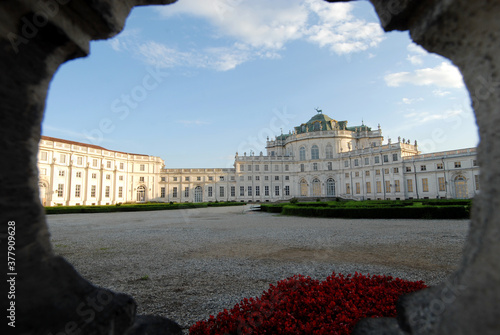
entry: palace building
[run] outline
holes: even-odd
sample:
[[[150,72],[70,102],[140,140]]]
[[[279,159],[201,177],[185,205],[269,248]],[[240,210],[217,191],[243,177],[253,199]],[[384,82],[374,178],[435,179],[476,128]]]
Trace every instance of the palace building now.
[[[282,134],[266,142],[266,153],[257,155],[236,154],[233,168],[177,169],[165,168],[164,161],[158,157],[113,151],[97,146],[42,136],[39,147],[38,165],[39,171],[40,199],[44,206],[67,205],[101,205],[131,202],[200,202],[223,201],[264,202],[284,201],[295,197],[304,200],[327,199],[336,197],[358,200],[445,198],[473,198],[479,191],[479,169],[476,158],[476,149],[472,148],[424,154],[419,153],[417,143],[400,138],[395,142],[388,141],[384,144],[381,128],[373,129],[363,124],[355,127],[347,127],[347,121],[333,120],[319,110],[316,115],[287,134]]]

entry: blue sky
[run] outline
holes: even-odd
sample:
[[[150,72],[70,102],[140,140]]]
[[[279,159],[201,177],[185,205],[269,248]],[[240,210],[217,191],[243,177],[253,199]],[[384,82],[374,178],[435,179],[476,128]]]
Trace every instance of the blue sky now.
[[[446,59],[429,53],[411,42],[407,32],[383,33],[370,3],[362,2],[330,4],[320,0],[181,0],[174,5],[142,7],[133,10],[122,33],[110,40],[91,42],[91,56],[66,63],[58,70],[50,87],[42,130],[43,135],[99,145],[107,149],[160,156],[169,168],[232,167],[235,153],[265,152],[265,138],[285,133],[314,116],[318,107],[334,120],[347,120],[350,127],[363,123],[375,128],[380,124],[385,140],[403,138],[417,141],[422,153],[477,146],[478,137],[469,97],[458,70]]]

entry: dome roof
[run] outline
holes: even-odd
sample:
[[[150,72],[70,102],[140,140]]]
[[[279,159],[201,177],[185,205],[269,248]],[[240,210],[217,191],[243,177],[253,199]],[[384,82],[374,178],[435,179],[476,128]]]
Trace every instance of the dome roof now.
[[[320,131],[320,130],[324,131],[336,129],[335,128],[337,121],[331,118],[327,115],[322,113],[322,111],[317,109],[318,113],[311,118],[308,122],[301,124],[301,126],[295,127],[296,133],[303,133],[316,131]]]

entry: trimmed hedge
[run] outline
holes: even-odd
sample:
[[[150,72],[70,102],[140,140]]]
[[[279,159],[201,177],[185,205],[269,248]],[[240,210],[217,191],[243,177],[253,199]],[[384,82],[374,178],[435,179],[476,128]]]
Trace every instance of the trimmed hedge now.
[[[282,214],[287,215],[314,217],[345,218],[370,218],[375,219],[382,218],[435,219],[468,219],[470,216],[469,208],[465,206],[417,206],[395,207],[360,207],[356,208],[328,207],[304,207],[292,205],[287,205],[283,207]]]
[[[92,213],[115,212],[149,211],[197,208],[228,206],[238,206],[245,205],[245,203],[235,202],[219,202],[217,203],[158,203],[136,204],[105,205],[97,206],[67,206],[45,207],[46,214],[59,214],[82,213]]]

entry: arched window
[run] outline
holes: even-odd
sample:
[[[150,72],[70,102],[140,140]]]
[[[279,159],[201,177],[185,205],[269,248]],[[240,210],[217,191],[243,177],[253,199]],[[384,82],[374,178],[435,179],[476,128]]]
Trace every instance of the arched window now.
[[[306,153],[305,147],[300,147],[299,152],[299,160],[303,161],[303,160],[307,159],[305,157],[305,151]]]
[[[315,178],[312,183],[313,187],[313,196],[321,196],[321,183],[319,179]]]
[[[137,202],[142,202],[146,201],[146,190],[144,186],[142,185],[137,187]]]
[[[331,178],[330,177],[327,181],[327,196],[335,196],[335,181]]]
[[[333,148],[331,144],[328,144],[326,147],[325,153],[326,159],[332,159],[333,157]]]
[[[318,122],[314,123],[313,128],[314,131],[319,131],[320,129],[320,124],[321,123]]]
[[[307,183],[305,179],[302,179],[300,182],[300,195],[304,197],[307,196]]]
[[[311,149],[311,159],[316,160],[314,159],[319,159],[319,149],[317,145],[313,145]]]
[[[203,201],[203,193],[202,188],[201,186],[197,186],[195,189],[194,194],[194,201],[195,203],[199,203]]]
[[[467,182],[465,178],[463,176],[459,175],[454,179],[456,198],[459,199],[464,199],[468,198]]]

